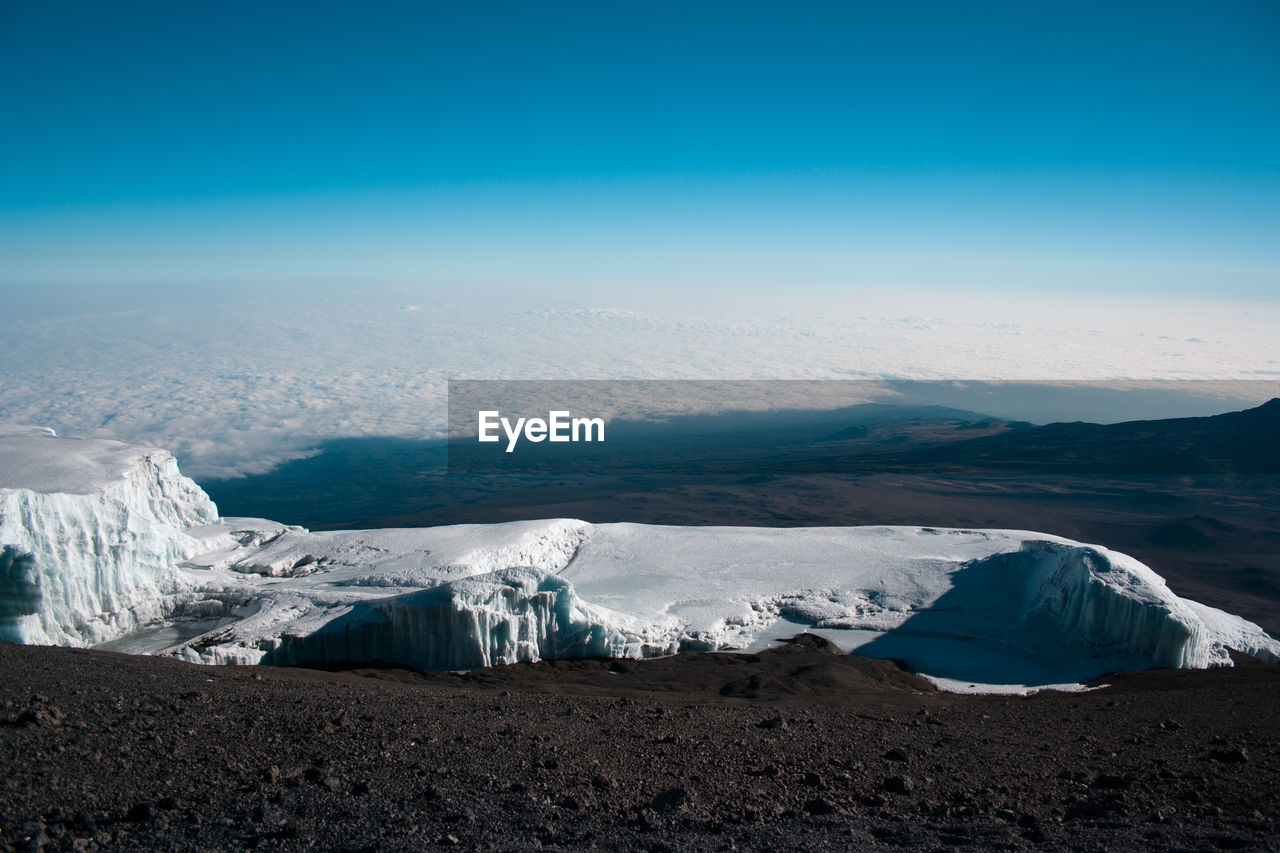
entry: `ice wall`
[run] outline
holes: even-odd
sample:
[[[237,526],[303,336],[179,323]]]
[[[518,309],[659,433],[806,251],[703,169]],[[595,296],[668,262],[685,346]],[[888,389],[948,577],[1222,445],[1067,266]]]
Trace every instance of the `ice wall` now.
[[[1231,664],[1227,648],[1235,648],[1265,659],[1277,659],[1277,644],[1256,626],[1230,614],[1177,597],[1156,572],[1130,556],[1098,547],[1071,546],[1050,542],[1026,542],[1019,553],[1029,582],[1020,626],[1026,631],[1047,630],[1059,646],[1076,645],[1085,654],[1135,657],[1148,667],[1200,668]]]
[[[0,640],[24,643],[82,646],[109,640],[162,617],[169,596],[185,584],[176,564],[203,549],[184,529],[218,520],[215,506],[194,482],[180,474],[175,460],[167,451],[132,448],[113,442],[64,440],[47,433],[8,438],[0,464],[4,465],[0,491]]]
[[[358,662],[380,661],[425,669],[453,670],[537,660],[594,657],[650,657],[676,653],[679,645],[673,632],[660,626],[649,626],[629,617],[582,601],[569,583],[551,573],[532,567],[517,567],[474,576],[426,590],[358,604],[346,614],[303,636],[286,636],[264,662],[287,665],[341,661]]]

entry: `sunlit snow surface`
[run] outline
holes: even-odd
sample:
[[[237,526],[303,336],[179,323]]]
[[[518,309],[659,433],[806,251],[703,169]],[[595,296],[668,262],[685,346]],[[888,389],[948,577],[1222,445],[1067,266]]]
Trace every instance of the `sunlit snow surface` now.
[[[1251,622],[1175,596],[1153,570],[1123,554],[1029,531],[876,527],[788,529],[592,524],[566,519],[412,529],[315,533],[259,519],[221,519],[200,488],[179,473],[168,453],[113,443],[56,439],[35,430],[0,435],[4,480],[0,493],[0,627],[6,639],[30,643],[99,644],[211,663],[312,663],[379,660],[418,667],[457,669],[554,657],[646,657],[692,650],[747,650],[802,630],[813,630],[860,654],[901,659],[950,690],[1073,684],[1115,670],[1165,666],[1197,668],[1229,664],[1228,647],[1275,659],[1280,645]]]

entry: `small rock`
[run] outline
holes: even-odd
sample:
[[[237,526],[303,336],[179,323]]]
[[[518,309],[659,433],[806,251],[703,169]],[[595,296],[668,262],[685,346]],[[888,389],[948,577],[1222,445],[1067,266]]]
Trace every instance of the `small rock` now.
[[[155,803],[144,801],[133,806],[127,813],[125,817],[126,820],[139,823],[150,821],[154,818],[156,811]]]
[[[836,806],[825,799],[820,797],[806,801],[804,808],[807,813],[817,816],[830,814],[837,811]]]
[[[805,785],[816,787],[824,787],[824,781],[818,773],[810,771],[804,774],[801,780]]]
[[[1094,779],[1092,786],[1104,790],[1128,790],[1131,785],[1131,781],[1121,776],[1110,774],[1101,774]]]
[[[23,850],[39,851],[45,845],[52,842],[47,834],[45,825],[41,822],[31,822],[24,826],[22,837],[17,848]]]
[[[1221,749],[1215,749],[1210,752],[1208,758],[1212,760],[1227,764],[1237,764],[1249,762],[1249,754],[1244,748]]]
[[[905,762],[909,759],[907,753],[901,749],[896,748],[888,751],[884,756],[887,760],[898,762]]]
[[[651,806],[655,811],[663,812],[676,810],[688,801],[688,795],[686,789],[679,787],[675,787],[661,793],[654,797]]]
[[[26,710],[19,714],[15,721],[16,725],[25,727],[30,726],[56,726],[61,724],[66,717],[57,707],[40,705]]]
[[[882,783],[882,788],[886,791],[897,794],[907,794],[912,792],[915,786],[913,782],[910,778],[903,776],[893,776],[885,779]]]
[[[780,715],[760,721],[755,727],[771,730],[774,729],[786,728],[786,722]]]

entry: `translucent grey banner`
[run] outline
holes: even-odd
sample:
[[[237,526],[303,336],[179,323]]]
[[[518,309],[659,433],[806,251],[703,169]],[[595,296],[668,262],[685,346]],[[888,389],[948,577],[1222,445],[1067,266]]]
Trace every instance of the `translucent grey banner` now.
[[[448,468],[451,473],[577,476],[902,472],[931,474],[1012,473],[1138,475],[1199,474],[1272,474],[1280,472],[1280,456],[1274,438],[1280,431],[1280,380],[955,381],[803,380],[459,380],[449,382]]]

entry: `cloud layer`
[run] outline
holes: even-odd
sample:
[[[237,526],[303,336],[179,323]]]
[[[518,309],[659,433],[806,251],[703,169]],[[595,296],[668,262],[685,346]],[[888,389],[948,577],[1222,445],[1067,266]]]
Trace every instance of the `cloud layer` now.
[[[52,426],[65,436],[107,436],[170,448],[193,477],[212,478],[259,472],[310,453],[323,439],[359,436],[441,437],[446,427],[446,383],[451,378],[507,379],[599,378],[736,379],[920,378],[925,379],[1280,379],[1280,304],[1124,298],[1073,300],[1064,297],[960,296],[922,293],[878,293],[797,300],[785,292],[680,304],[670,295],[550,301],[471,291],[446,296],[363,289],[308,299],[269,292],[220,300],[166,299],[163,303],[11,321],[0,344],[0,420]]]

